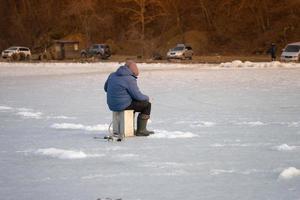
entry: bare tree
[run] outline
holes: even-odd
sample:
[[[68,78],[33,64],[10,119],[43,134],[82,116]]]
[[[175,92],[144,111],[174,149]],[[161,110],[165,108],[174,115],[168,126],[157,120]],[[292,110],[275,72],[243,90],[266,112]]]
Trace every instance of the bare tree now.
[[[164,14],[160,1],[150,0],[121,0],[121,2],[126,6],[119,9],[121,10],[121,11],[129,14],[132,21],[132,25],[134,26],[138,26],[140,30],[140,39],[142,44],[141,53],[142,58],[144,57],[145,51],[145,31],[146,25],[152,22],[158,18],[159,17],[164,15]]]
[[[213,28],[214,26],[213,21],[211,17],[210,10],[207,8],[205,0],[198,0],[199,6],[202,12],[202,14],[206,21],[208,28]]]
[[[225,6],[230,9],[228,9],[229,14],[231,14],[230,12],[232,11],[236,13],[236,16],[240,16],[249,14],[257,26],[257,28],[263,32],[265,32],[270,26],[270,16],[269,11],[271,7],[274,3],[274,0],[238,0],[240,1],[232,0],[223,0],[220,4]]]
[[[71,23],[73,20],[74,29],[75,27],[75,32],[81,31],[83,29],[86,39],[86,44],[90,44],[91,40],[91,27],[93,26],[93,22],[98,21],[98,22],[104,20],[98,16],[95,8],[97,2],[94,0],[78,0],[74,1],[71,1],[67,7],[67,11],[66,11],[65,15],[69,17]]]

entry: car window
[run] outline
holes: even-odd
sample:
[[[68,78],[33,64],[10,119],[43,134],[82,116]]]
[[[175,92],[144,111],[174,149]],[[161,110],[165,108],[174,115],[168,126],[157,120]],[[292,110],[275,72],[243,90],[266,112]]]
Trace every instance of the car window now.
[[[300,50],[300,46],[296,45],[288,45],[285,50],[285,52],[299,52]]]
[[[187,50],[192,50],[192,47],[186,47]]]
[[[29,51],[29,49],[25,48],[20,48],[20,51]]]
[[[98,47],[98,45],[94,45],[93,44],[92,49],[97,49]]]
[[[9,48],[7,49],[9,50],[17,50],[17,47],[11,47]]]
[[[176,47],[171,50],[175,51],[180,51],[184,50],[184,47]]]

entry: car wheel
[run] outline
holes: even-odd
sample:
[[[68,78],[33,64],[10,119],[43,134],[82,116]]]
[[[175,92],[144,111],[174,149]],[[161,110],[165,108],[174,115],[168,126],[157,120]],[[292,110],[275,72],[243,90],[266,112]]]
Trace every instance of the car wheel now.
[[[45,52],[43,55],[42,53],[42,60],[48,60],[48,56]]]
[[[26,58],[27,61],[31,60],[30,59],[30,55],[27,55]]]
[[[102,55],[100,54],[102,53],[97,53],[96,56],[96,58],[101,59],[103,59]]]
[[[18,61],[20,58],[19,54],[15,53],[13,53],[11,57],[11,60],[14,61]]]
[[[20,61],[24,61],[26,59],[26,55],[25,54],[21,52],[19,55],[19,59]]]
[[[110,55],[105,53],[105,54],[100,57],[105,60],[109,58],[110,56]]]

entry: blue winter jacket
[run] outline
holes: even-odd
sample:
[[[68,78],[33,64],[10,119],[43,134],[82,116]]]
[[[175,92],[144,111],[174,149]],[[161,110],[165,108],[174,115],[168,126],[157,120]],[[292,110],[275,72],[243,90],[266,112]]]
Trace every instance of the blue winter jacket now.
[[[104,88],[105,92],[107,92],[107,103],[109,107],[110,110],[115,111],[121,111],[128,107],[131,104],[132,100],[143,101],[149,101],[149,97],[141,93],[137,85],[137,77],[135,77],[130,69],[125,65],[120,67],[119,67],[116,72],[110,74],[108,78],[105,83]]]

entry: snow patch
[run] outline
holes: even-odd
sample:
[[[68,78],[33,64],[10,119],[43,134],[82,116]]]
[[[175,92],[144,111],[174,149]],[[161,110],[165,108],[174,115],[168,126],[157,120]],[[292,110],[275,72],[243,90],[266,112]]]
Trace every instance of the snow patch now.
[[[34,152],[38,155],[43,155],[54,158],[65,159],[81,159],[91,157],[99,157],[104,155],[94,154],[87,154],[82,151],[77,151],[61,149],[53,148],[47,148],[45,149],[39,149],[36,151]]]
[[[300,170],[294,167],[290,167],[286,169],[281,172],[279,176],[279,179],[284,179],[286,180],[294,178],[300,176]]]
[[[273,149],[275,149],[279,151],[291,151],[296,149],[296,146],[290,146],[286,144],[282,144],[282,145],[277,146]]]
[[[190,125],[193,127],[212,127],[216,125],[216,123],[215,122],[205,121],[198,121],[200,122],[195,122],[197,123]]]
[[[282,63],[277,61],[271,62],[253,62],[247,61],[243,62],[239,60],[234,60],[236,61],[222,63],[218,66],[224,68],[277,68],[286,67],[290,68],[298,66],[295,64],[297,63]]]
[[[103,131],[108,130],[109,125],[107,124],[100,124],[91,126],[87,126],[82,124],[66,123],[56,123],[51,125],[51,128],[61,130],[77,130],[94,131]]]
[[[21,108],[17,108],[18,111],[23,112],[28,112],[33,110],[29,108],[25,108],[23,107]]]
[[[216,123],[215,122],[205,121],[178,121],[174,123],[177,124],[190,124],[191,127],[212,127],[216,125]]]
[[[214,169],[210,170],[210,175],[214,175],[213,176],[215,175],[224,174],[230,174],[235,173],[235,170],[229,170],[217,169]]]
[[[287,125],[288,123],[288,127],[299,127],[300,123],[300,122],[288,122]]]
[[[215,144],[210,145],[210,147],[244,147],[255,146],[254,144],[250,144],[244,143],[245,144],[241,143],[226,144],[215,143]],[[257,145],[259,145],[258,143]]]
[[[237,143],[227,143],[225,140],[224,143],[215,143],[208,146],[216,148],[225,147],[249,147],[258,146],[256,147],[261,146],[269,146],[274,144],[270,143],[240,143],[240,140],[236,140]]]
[[[265,170],[251,169],[241,170],[227,169],[229,170],[221,169],[213,169],[211,170],[210,171],[210,175],[214,176],[224,174],[233,174],[246,175],[250,175],[256,173],[267,173],[269,172]]]
[[[148,162],[150,163],[145,163],[140,165],[141,167],[158,168],[163,169],[168,168],[166,169],[180,168],[180,169],[184,167],[188,167],[188,168],[199,165],[202,165],[202,163],[187,163],[171,162]]]
[[[26,118],[40,119],[43,114],[42,112],[34,112],[24,111],[20,111],[22,112],[18,112],[15,114],[23,117]]]
[[[5,111],[12,110],[14,108],[7,106],[0,106],[0,111]]]
[[[227,145],[224,144],[216,143],[209,146],[213,147],[223,147]]]
[[[166,138],[170,139],[183,138],[190,138],[197,137],[199,136],[195,134],[190,132],[174,131],[158,130],[154,130],[155,134],[153,134],[147,137],[152,138]]]
[[[243,62],[239,60],[237,60],[230,62],[222,63],[218,66],[228,68],[237,67],[243,67]]]
[[[59,116],[49,116],[46,118],[51,119],[76,119],[76,117],[72,117],[61,115]]]
[[[121,154],[117,156],[120,157],[127,158],[130,157],[136,157],[139,155],[135,154]]]

